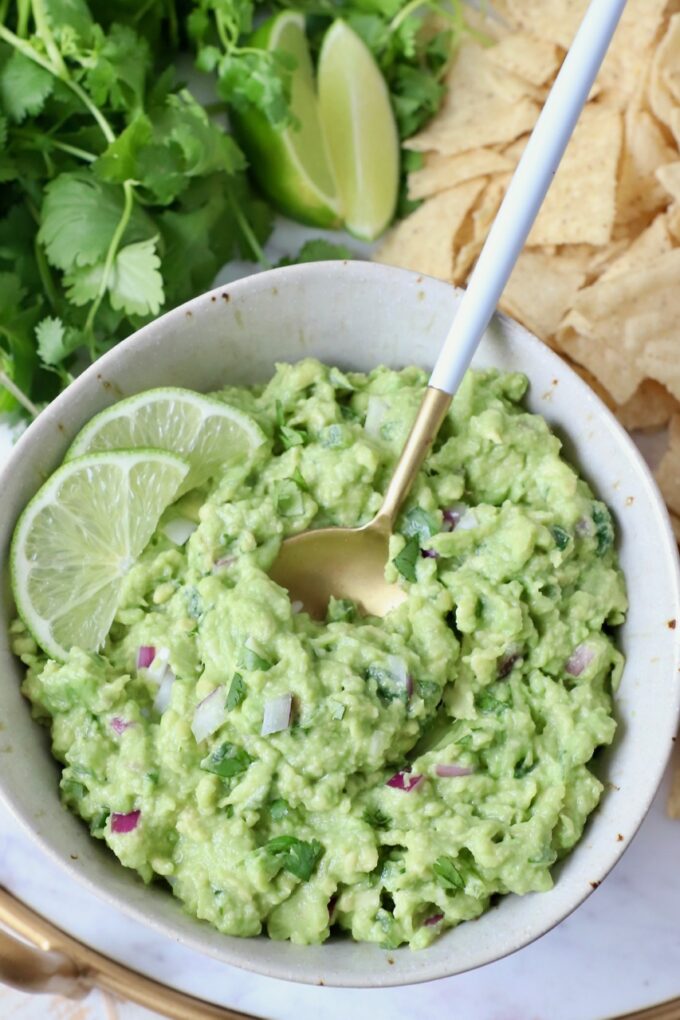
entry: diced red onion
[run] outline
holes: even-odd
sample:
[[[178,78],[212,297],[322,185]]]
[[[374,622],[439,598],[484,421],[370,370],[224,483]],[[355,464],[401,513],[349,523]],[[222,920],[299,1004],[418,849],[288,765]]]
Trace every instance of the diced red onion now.
[[[364,429],[367,435],[372,438],[377,439],[381,438],[380,430],[386,414],[390,407],[389,401],[382,397],[375,395],[371,395],[368,399],[367,413],[364,424]]]
[[[594,526],[592,520],[586,517],[582,517],[577,522],[575,526],[575,531],[578,535],[585,536],[591,536],[594,532]]]
[[[170,652],[167,647],[162,647],[157,650],[150,666],[146,667],[146,676],[154,683],[160,686],[169,668],[169,658]]]
[[[469,508],[465,503],[455,503],[443,510],[443,530],[448,532],[455,530],[463,516],[465,515]]]
[[[134,831],[138,825],[141,814],[141,810],[135,810],[128,813],[117,813],[115,812],[111,814],[111,832],[120,834]]]
[[[433,549],[421,549],[421,556],[425,558],[438,558],[439,554]]]
[[[136,725],[134,722],[127,721],[119,717],[113,717],[110,721],[110,726],[117,734],[121,734],[127,729]]]
[[[400,771],[390,778],[385,784],[389,787],[407,792],[410,792],[421,784],[425,777],[420,774],[413,774],[407,771]]]
[[[444,918],[444,913],[435,914],[428,918],[423,922],[423,926],[433,926],[441,922]]]
[[[195,739],[199,743],[220,728],[226,720],[226,709],[224,691],[222,687],[217,687],[205,698],[198,704],[195,710],[191,727]]]
[[[575,648],[565,665],[566,672],[573,676],[580,676],[583,671],[590,663],[593,659],[595,654],[592,648],[585,644],[581,644]]]
[[[181,516],[168,521],[163,527],[162,531],[168,539],[176,545],[181,546],[185,545],[189,538],[198,527],[197,523]]]
[[[137,653],[136,662],[136,668],[139,669],[149,667],[153,661],[156,654],[156,650],[154,646],[140,646]]]
[[[451,763],[453,764],[437,764],[435,767],[435,774],[439,777],[445,778],[450,777],[464,777],[474,774],[474,768]]]
[[[521,651],[514,651],[505,654],[498,662],[497,673],[497,677],[500,679],[504,679],[509,675],[516,663],[522,659]]]
[[[303,602],[299,600],[295,600],[291,602],[291,609],[293,614],[298,614],[303,610],[304,606]]]
[[[170,705],[172,688],[175,681],[175,675],[168,665],[166,669],[165,675],[156,695],[154,702],[154,708],[158,713],[162,715]]]
[[[214,573],[220,570],[229,568],[236,561],[236,557],[232,555],[227,555],[216,560],[212,569]]]
[[[290,724],[292,701],[292,694],[286,694],[275,698],[270,699],[265,702],[261,731],[261,735],[266,735],[282,731],[288,728]]]

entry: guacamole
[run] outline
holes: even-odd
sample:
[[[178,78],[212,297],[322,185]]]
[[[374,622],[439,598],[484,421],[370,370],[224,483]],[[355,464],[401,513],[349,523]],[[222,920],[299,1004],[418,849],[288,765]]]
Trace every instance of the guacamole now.
[[[325,623],[315,622],[266,574],[285,535],[324,525],[356,526],[374,515],[427,383],[419,368],[345,373],[310,359],[280,366],[267,386],[223,389],[216,395],[254,417],[268,437],[249,464],[233,465],[167,510],[151,542],[129,571],[112,628],[100,655],[72,648],[64,664],[44,658],[19,620],[13,626],[14,647],[28,667],[24,688],[37,716],[50,725],[64,803],[144,881],[164,881],[189,912],[227,934],[319,943],[338,931],[387,947],[426,947],[445,929],[483,913],[498,894],[548,890],[552,866],[574,846],[603,789],[588,766],[595,751],[613,740],[612,695],[624,664],[611,636],[627,608],[609,511],[560,454],[560,442],[542,418],[524,410],[525,376],[469,371],[396,525],[387,572],[405,586],[409,597],[384,619],[362,617],[350,602],[332,599]]]

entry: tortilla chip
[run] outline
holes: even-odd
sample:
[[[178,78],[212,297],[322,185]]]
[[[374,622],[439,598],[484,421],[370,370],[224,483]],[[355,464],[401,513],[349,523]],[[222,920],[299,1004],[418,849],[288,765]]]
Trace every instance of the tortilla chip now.
[[[675,139],[676,148],[680,149],[680,107],[678,107],[671,112],[669,127]]]
[[[678,340],[678,301],[675,297],[675,309],[672,321],[658,322],[658,315],[650,313],[646,318],[639,317],[627,326],[626,333],[630,335],[631,342],[643,348],[638,360],[641,369],[649,376],[663,383],[676,398],[680,399],[680,368]],[[675,253],[680,256],[680,250],[676,248]]]
[[[676,515],[680,515],[680,414],[676,414],[672,418],[669,431],[669,444],[656,472],[657,481],[668,506]]]
[[[669,232],[677,245],[680,245],[680,203],[675,203],[670,206],[666,212],[666,218]]]
[[[532,86],[494,65],[488,56],[488,51],[472,41],[461,45],[447,78],[447,95],[439,112],[423,131],[406,142],[406,147],[418,151],[433,151],[450,155],[499,143],[512,141],[532,128],[538,115],[539,105],[526,95]]]
[[[666,33],[658,45],[651,64],[648,87],[648,96],[651,108],[657,118],[670,128],[672,115],[677,106],[678,100],[674,94],[675,82],[680,64],[680,14],[675,14],[670,20]]]
[[[487,182],[487,178],[479,178],[442,192],[427,201],[389,233],[374,256],[376,261],[409,269],[448,281],[452,279],[453,265],[453,248],[456,236],[468,213]]]
[[[460,230],[454,252],[453,275],[453,282],[460,285],[464,283],[472,265],[481,251],[489,229],[504,197],[510,178],[510,174],[494,177],[487,185],[471,215],[467,219]]]
[[[554,337],[558,346],[572,360],[587,368],[592,373],[619,404],[625,403],[635,392],[645,376],[642,371],[629,356],[621,344],[607,342],[600,336],[591,331],[591,325],[576,312],[570,311]]]
[[[624,427],[629,430],[638,429],[660,429],[667,425],[673,415],[680,413],[680,402],[673,397],[664,386],[652,379],[647,379],[642,382],[632,397],[616,410],[616,416]]]
[[[656,172],[656,176],[667,192],[675,201],[680,202],[680,161],[667,164],[658,168]]]
[[[500,301],[501,309],[524,324],[533,333],[546,340],[555,332],[585,279],[585,272],[567,259],[561,259],[539,252],[526,250],[520,255]]]
[[[626,7],[599,76],[600,82],[605,82],[620,94],[631,95],[635,90],[641,70],[647,62],[649,51],[663,22],[668,0],[629,0]],[[588,4],[587,0],[509,0],[509,6],[514,19],[525,29],[542,39],[555,43],[567,50],[580,24]]]
[[[672,513],[671,512],[670,517],[671,523],[674,534],[679,545],[680,545],[680,517]],[[674,817],[680,817],[679,815]],[[677,777],[676,780],[677,783]]]
[[[664,213],[655,218],[648,228],[638,235],[632,243],[616,242],[625,245],[622,253],[605,267],[600,277],[601,281],[610,279],[620,274],[643,268],[660,256],[670,251],[673,246],[673,240],[669,231],[667,218]]]
[[[624,121],[624,143],[619,173],[619,181],[616,199],[617,211],[616,222],[629,224],[641,216],[652,214],[665,206],[669,199],[655,173],[661,166],[677,158],[677,153],[668,143],[656,120],[648,112],[635,104],[627,109]]]
[[[619,112],[596,102],[586,105],[528,239],[529,246],[552,244],[587,243],[596,245],[605,244],[610,240],[614,223],[617,170],[622,139],[622,120]]]
[[[408,184],[408,193],[410,199],[421,199],[445,190],[450,189],[465,181],[486,175],[503,172],[512,169],[512,161],[494,149],[475,149],[455,156],[445,156],[438,153],[427,153],[423,168],[409,173]]]
[[[671,782],[668,796],[667,807],[667,814],[670,819],[680,820],[680,739],[676,738],[675,746],[671,759]],[[680,542],[680,519],[672,516],[672,521],[676,537]]]
[[[506,36],[499,44],[489,50],[489,59],[498,66],[539,87],[544,85],[554,77],[563,59],[563,51],[551,42],[540,39],[528,32],[518,32]]]

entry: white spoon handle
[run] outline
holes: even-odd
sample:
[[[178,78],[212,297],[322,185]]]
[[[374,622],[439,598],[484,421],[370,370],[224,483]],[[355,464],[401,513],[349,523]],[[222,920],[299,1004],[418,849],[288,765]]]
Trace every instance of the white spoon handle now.
[[[541,113],[488,236],[433,371],[429,385],[449,394],[455,393],[490,320],[547,192],[589,93],[625,6],[626,0],[592,0]]]

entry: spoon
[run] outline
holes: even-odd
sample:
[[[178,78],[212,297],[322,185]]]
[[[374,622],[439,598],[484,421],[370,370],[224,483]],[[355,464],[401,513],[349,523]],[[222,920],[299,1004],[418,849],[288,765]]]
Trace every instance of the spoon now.
[[[385,580],[389,541],[399,511],[443,421],[455,393],[496,308],[499,299],[532,226],[582,110],[627,0],[592,0],[538,120],[488,236],[430,378],[429,383],[378,513],[367,525],[352,529],[330,527],[300,533],[284,540],[269,575],[290,593],[291,601],[299,601],[313,618],[324,619],[331,596],[350,599],[365,613],[382,617],[407,597],[404,588]]]

